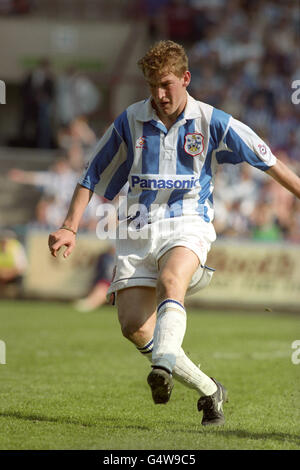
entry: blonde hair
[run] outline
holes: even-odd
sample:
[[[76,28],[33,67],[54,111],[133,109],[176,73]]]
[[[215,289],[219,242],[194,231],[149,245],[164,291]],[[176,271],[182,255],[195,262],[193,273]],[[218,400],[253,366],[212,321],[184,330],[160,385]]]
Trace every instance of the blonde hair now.
[[[169,73],[171,72],[180,78],[188,68],[188,59],[184,47],[170,40],[164,40],[158,42],[152,46],[145,56],[138,61],[138,65],[141,69],[145,77],[150,77],[154,75],[161,75],[165,72]]]

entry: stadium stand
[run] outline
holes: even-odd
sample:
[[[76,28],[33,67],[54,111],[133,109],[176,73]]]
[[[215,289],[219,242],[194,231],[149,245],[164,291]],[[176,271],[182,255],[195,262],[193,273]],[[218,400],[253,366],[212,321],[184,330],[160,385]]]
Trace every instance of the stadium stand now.
[[[66,154],[73,169],[79,173],[95,141],[110,123],[127,105],[144,97],[148,94],[135,63],[150,43],[156,40],[170,38],[183,43],[189,53],[192,82],[189,92],[195,97],[220,108],[246,123],[268,142],[274,153],[299,173],[300,169],[300,123],[299,106],[292,102],[292,84],[300,75],[300,69],[297,27],[299,20],[299,9],[294,1],[202,0],[110,0],[44,0],[37,2],[28,0],[22,2],[4,1],[0,7],[0,34],[9,34],[11,21],[15,21],[20,33],[29,25],[41,39],[30,56],[25,44],[12,40],[9,56],[2,49],[0,57],[7,89],[7,104],[1,108],[0,163],[0,208],[1,226],[17,228],[17,233],[24,233],[28,224],[34,222],[41,193],[35,186],[15,184],[7,176],[10,169],[17,168],[29,171],[46,171],[53,163],[60,148]],[[300,241],[300,203],[270,181],[262,173],[243,166],[229,167],[223,165],[218,174],[215,193],[216,218],[215,225],[219,238],[289,242],[296,247]],[[42,56],[51,61],[56,93],[51,103],[51,132],[53,139],[49,150],[28,147],[21,147],[17,135],[20,124],[20,89],[25,77],[38,63]],[[83,84],[89,83],[95,106],[85,114],[74,115],[75,121],[64,122],[62,106],[58,106],[57,97],[62,95],[69,78],[69,71],[74,78],[83,77]],[[56,23],[58,19],[65,21],[65,29],[59,30]],[[94,231],[96,223],[86,224],[85,229]],[[74,65],[74,50],[79,57],[74,69],[67,67]],[[95,41],[95,34],[99,34],[99,42]]]
[[[13,226],[25,224],[34,219],[36,205],[40,197],[40,192],[35,188],[30,186],[26,186],[26,192],[22,186],[12,183],[8,177],[8,173],[11,168],[18,168],[28,171],[47,170],[54,158],[54,152],[42,150],[2,147],[0,149],[0,164],[1,168],[0,181],[0,214],[1,226]]]

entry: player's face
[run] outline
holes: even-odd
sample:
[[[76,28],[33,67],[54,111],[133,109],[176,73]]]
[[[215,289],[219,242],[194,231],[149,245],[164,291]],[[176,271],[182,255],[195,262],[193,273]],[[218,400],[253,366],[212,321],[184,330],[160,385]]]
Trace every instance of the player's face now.
[[[176,118],[183,110],[186,104],[187,97],[186,88],[190,82],[191,75],[189,71],[186,71],[181,78],[178,77],[172,72],[157,76],[152,77],[147,80],[150,87],[151,93],[158,116],[162,119],[169,119]]]

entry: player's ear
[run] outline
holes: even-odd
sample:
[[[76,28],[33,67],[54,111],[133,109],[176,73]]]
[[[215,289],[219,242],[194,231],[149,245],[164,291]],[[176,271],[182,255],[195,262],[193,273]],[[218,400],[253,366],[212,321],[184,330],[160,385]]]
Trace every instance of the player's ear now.
[[[190,83],[191,79],[191,75],[190,70],[189,72],[188,70],[184,72],[183,77],[183,83],[184,87],[187,87]]]

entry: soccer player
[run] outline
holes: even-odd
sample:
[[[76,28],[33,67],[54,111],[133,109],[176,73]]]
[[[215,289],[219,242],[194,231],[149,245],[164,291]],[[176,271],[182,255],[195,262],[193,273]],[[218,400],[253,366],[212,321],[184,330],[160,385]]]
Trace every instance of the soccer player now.
[[[99,142],[87,168],[77,186],[63,226],[49,236],[50,251],[54,257],[62,246],[67,246],[63,256],[69,256],[75,245],[75,237],[81,216],[94,191],[105,198],[112,200],[128,180],[129,184],[127,199],[128,214],[119,224],[119,235],[116,241],[116,274],[108,292],[116,293],[119,320],[123,335],[135,344],[138,350],[151,361],[152,368],[148,378],[154,403],[168,403],[173,386],[173,377],[199,393],[198,410],[203,410],[202,425],[224,424],[223,404],[228,395],[223,385],[200,370],[185,354],[181,347],[186,329],[185,295],[206,286],[213,274],[205,265],[207,254],[216,236],[212,223],[214,179],[218,164],[247,162],[251,165],[266,172],[295,195],[300,198],[300,178],[274,156],[268,146],[248,127],[224,112],[192,98],[186,91],[191,79],[186,54],[183,47],[171,41],[160,41],[149,50],[139,63],[152,94],[148,99],[129,106],[112,124]]]

